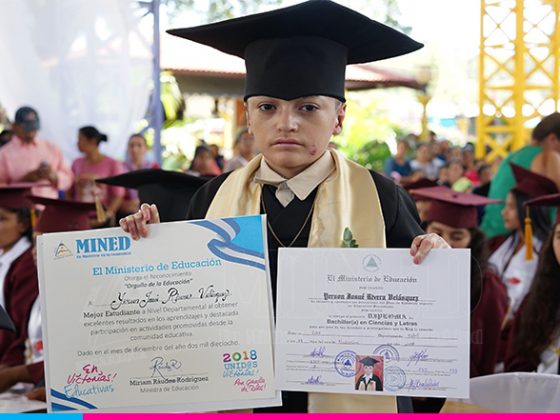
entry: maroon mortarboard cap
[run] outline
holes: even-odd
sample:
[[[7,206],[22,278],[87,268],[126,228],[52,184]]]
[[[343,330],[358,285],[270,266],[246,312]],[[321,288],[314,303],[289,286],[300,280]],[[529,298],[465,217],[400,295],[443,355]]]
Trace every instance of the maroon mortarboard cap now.
[[[428,188],[438,186],[437,182],[428,178],[421,178],[419,180],[407,183],[403,185],[403,188],[408,191],[414,190],[415,189]]]
[[[416,191],[421,191],[426,189],[430,189],[434,191],[438,191],[445,192],[449,190],[449,188],[445,186],[441,186],[436,184],[436,186],[420,187],[415,188],[411,189],[408,190],[409,193],[415,201],[421,201],[430,200],[425,197],[417,195],[416,196]]]
[[[38,185],[34,183],[15,183],[9,185],[0,187],[0,207],[8,209],[29,208],[33,208],[33,204],[28,198],[33,187]]]
[[[557,211],[556,216],[555,225],[560,223],[560,193],[552,194],[541,196],[537,198],[529,200],[525,202],[525,206],[534,206],[553,207],[557,207]]]
[[[96,212],[95,203],[89,203],[65,200],[54,199],[35,196],[28,197],[36,204],[45,206],[35,225],[35,231],[42,233],[49,233],[90,229],[90,216]]]
[[[379,363],[379,360],[377,360],[371,357],[367,356],[360,360],[360,363],[364,365],[365,366],[373,366],[377,363]]]
[[[554,181],[544,176],[526,169],[516,164],[510,163],[511,168],[516,181],[516,184],[513,190],[526,195],[532,198],[536,198],[545,195],[558,193],[559,191]]]
[[[483,196],[467,193],[458,192],[446,187],[439,186],[430,188],[420,189],[414,190],[414,195],[421,199],[430,200],[431,204],[428,214],[428,220],[439,222],[452,227],[462,229],[466,229],[473,228],[478,226],[477,207],[494,203],[500,203],[500,200],[489,199]]]

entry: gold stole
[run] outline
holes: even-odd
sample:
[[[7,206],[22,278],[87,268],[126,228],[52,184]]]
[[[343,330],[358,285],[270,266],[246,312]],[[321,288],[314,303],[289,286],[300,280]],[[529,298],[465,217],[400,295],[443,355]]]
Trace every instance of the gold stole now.
[[[344,230],[347,226],[352,232],[359,247],[368,248],[386,248],[385,227],[379,198],[375,184],[368,170],[357,164],[346,159],[342,154],[333,150],[331,154],[335,164],[335,171],[318,187],[312,219],[308,247],[323,247],[336,248],[341,246]],[[231,173],[218,190],[207,211],[206,218],[211,219],[247,215],[255,215],[260,213],[260,204],[261,186],[253,181],[254,175],[260,166],[262,156],[260,155],[250,161],[246,166]],[[396,405],[394,397],[309,393],[308,412],[396,412]]]

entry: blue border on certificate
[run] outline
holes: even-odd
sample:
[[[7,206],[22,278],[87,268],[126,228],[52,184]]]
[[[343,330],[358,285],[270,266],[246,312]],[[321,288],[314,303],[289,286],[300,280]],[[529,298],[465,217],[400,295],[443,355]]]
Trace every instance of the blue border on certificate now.
[[[211,221],[205,220],[195,221],[191,223],[212,231],[218,236],[209,241],[207,245],[209,250],[218,257],[227,261],[257,268],[262,270],[266,270],[265,262],[264,245],[262,237],[262,216],[248,216],[231,218],[227,218]]]

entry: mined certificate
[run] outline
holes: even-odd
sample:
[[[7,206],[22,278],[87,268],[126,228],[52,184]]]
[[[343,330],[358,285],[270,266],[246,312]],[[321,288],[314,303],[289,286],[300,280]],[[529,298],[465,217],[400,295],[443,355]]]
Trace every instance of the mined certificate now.
[[[272,336],[273,320],[271,291],[267,268],[265,225],[261,215],[208,221],[177,222],[149,226],[149,238],[133,241],[120,228],[41,235],[38,240],[40,288],[42,302],[48,406],[49,411],[75,410],[82,411],[204,411],[281,405],[273,375]]]
[[[279,388],[285,390],[361,394],[383,394],[467,398],[469,391],[470,250],[432,250],[422,265],[414,265],[408,250],[385,249],[279,249],[276,346],[276,371]]]

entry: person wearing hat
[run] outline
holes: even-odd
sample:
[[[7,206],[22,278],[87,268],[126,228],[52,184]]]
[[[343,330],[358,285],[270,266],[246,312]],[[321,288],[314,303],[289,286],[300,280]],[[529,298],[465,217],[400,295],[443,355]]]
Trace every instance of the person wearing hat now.
[[[527,170],[515,164],[510,164],[516,180],[514,188],[507,194],[505,207],[502,213],[505,226],[510,231],[510,235],[494,238],[490,243],[491,255],[489,261],[491,267],[501,279],[507,289],[510,305],[508,320],[512,319],[529,289],[537,267],[538,259],[532,255],[539,253],[543,242],[547,237],[551,227],[550,213],[544,208],[526,208],[525,204],[528,200],[549,194],[557,193],[558,189],[553,181],[536,173]],[[527,231],[526,214],[528,213],[532,221],[531,230]]]
[[[14,134],[12,140],[6,145],[0,149],[0,184],[10,184],[20,182],[29,182],[48,181],[48,185],[34,188],[32,193],[54,198],[58,197],[58,191],[66,191],[71,187],[73,178],[71,170],[66,163],[61,150],[56,145],[38,138],[37,133],[40,127],[40,122],[38,114],[33,108],[26,106],[17,109],[12,127]]]
[[[555,223],[540,253],[538,268],[529,291],[514,320],[508,339],[505,358],[505,372],[526,371],[536,371],[541,373],[560,374],[560,365],[559,361],[560,353],[560,212],[557,212]],[[551,194],[527,201],[526,206],[547,206],[560,208],[560,194]]]
[[[503,368],[503,359],[511,323],[530,288],[538,265],[538,255],[544,242],[551,228],[551,218],[549,209],[536,207],[526,208],[525,204],[528,200],[549,194],[558,193],[557,185],[551,180],[514,164],[510,164],[517,182],[513,189],[507,194],[505,207],[502,212],[504,223],[511,234],[492,238],[489,242],[491,253],[489,264],[491,268],[500,278],[507,290],[509,304],[508,313],[502,330],[499,350],[497,372]]]
[[[473,194],[457,192],[445,187],[433,187],[413,190],[414,197],[429,200],[431,204],[428,212],[426,231],[440,235],[454,248],[471,249],[471,281],[470,285],[471,309],[470,377],[493,374],[498,358],[498,346],[501,328],[506,316],[508,307],[508,300],[505,288],[498,277],[488,267],[488,250],[484,234],[478,227],[477,207],[497,201]]]
[[[355,390],[366,391],[383,391],[383,387],[381,379],[377,375],[373,374],[374,365],[380,361],[368,356],[363,358],[359,362],[363,367],[364,374],[360,375],[355,385]]]
[[[0,371],[0,393],[19,382],[32,383],[40,387],[27,395],[32,399],[45,400],[43,350],[40,305],[37,293],[34,298],[26,326],[28,333],[27,356],[26,361]],[[95,204],[65,200],[53,199],[37,196],[29,196],[28,199],[35,204],[45,206],[34,227],[34,232],[36,236],[46,233],[73,231],[90,229],[90,214],[96,211]],[[37,276],[35,246],[32,251],[31,264],[35,277],[35,281],[37,285]]]
[[[197,27],[171,30],[171,34],[214,47],[224,52],[244,58],[246,66],[245,105],[248,127],[261,153],[240,169],[214,178],[199,189],[193,198],[187,217],[191,219],[231,217],[267,213],[268,245],[273,294],[275,298],[278,248],[283,247],[339,247],[346,227],[350,229],[360,247],[410,247],[413,260],[420,264],[431,249],[449,247],[439,236],[422,232],[414,205],[409,196],[389,179],[347,160],[339,151],[327,149],[331,136],[341,133],[346,113],[344,90],[346,64],[369,62],[397,56],[419,49],[422,45],[403,34],[350,9],[327,0],[315,0],[272,11]],[[310,394],[309,403],[306,393],[284,392],[283,407],[276,409],[286,412],[325,411],[376,411],[376,401],[358,396]],[[139,212],[120,220],[122,228],[135,239],[148,235],[147,223],[159,222],[156,206],[143,204]]]
[[[0,302],[16,325],[16,332],[0,331],[0,367],[16,365],[23,362],[23,357],[27,335],[27,323],[32,304],[38,294],[38,286],[33,264],[31,246],[32,234],[30,210],[33,204],[26,198],[34,184],[26,183],[0,187]]]
[[[140,201],[144,203],[153,203],[157,206],[160,222],[168,222],[185,220],[191,200],[197,190],[208,181],[207,179],[179,172],[159,169],[142,169],[121,174],[116,176],[98,179],[95,181],[98,183],[123,187],[137,190]]]
[[[551,179],[560,189],[560,113],[554,112],[541,120],[533,130],[531,143],[516,151],[509,154],[501,163],[491,183],[488,197],[504,201],[508,193],[514,186],[517,181],[510,167],[510,162]],[[507,234],[508,230],[504,224],[501,215],[504,204],[491,204],[486,209],[481,226],[489,239],[499,235]]]

